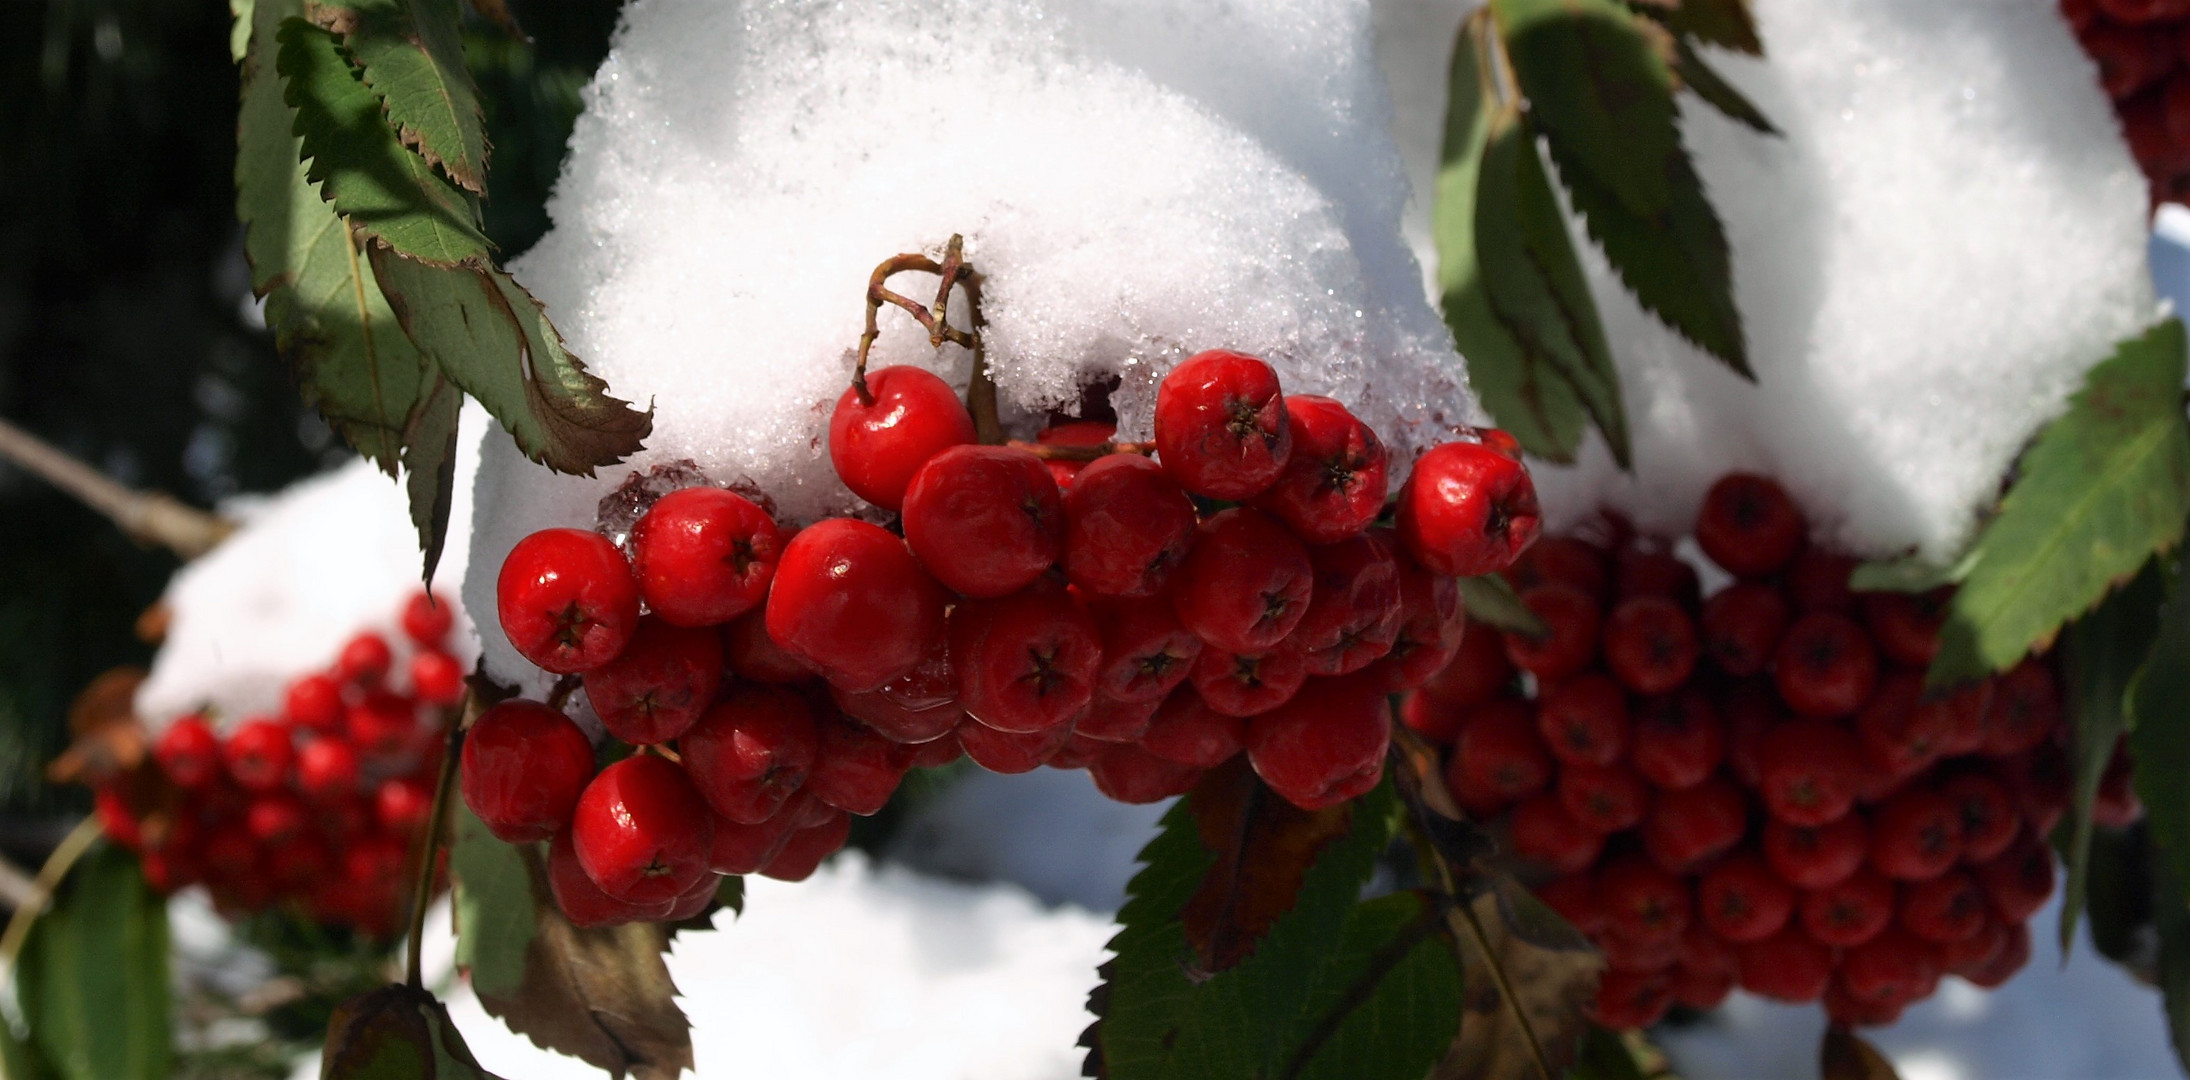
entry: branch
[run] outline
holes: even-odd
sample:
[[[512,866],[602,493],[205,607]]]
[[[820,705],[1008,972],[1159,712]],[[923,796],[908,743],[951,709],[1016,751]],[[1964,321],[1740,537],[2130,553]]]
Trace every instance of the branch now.
[[[0,421],[0,456],[66,492],[105,517],[137,542],[165,546],[187,561],[209,551],[237,529],[235,523],[190,506],[162,492],[139,492],[120,484],[33,435],[5,421]]]

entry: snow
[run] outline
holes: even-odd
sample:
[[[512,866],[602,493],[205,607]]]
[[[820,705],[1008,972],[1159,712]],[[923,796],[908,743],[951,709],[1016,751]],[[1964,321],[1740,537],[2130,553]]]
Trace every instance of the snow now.
[[[719,480],[752,479],[799,522],[854,506],[826,464],[826,412],[846,384],[869,271],[894,252],[937,249],[955,231],[985,278],[986,341],[1011,423],[1027,435],[1039,409],[1076,402],[1082,384],[1116,373],[1123,436],[1146,437],[1156,378],[1184,355],[1218,345],[1266,355],[1291,389],[1330,394],[1358,407],[1403,453],[1435,437],[1431,420],[1474,417],[1447,334],[1419,288],[1420,270],[1398,232],[1406,190],[1364,1],[961,0],[848,4],[651,0],[627,6],[610,55],[594,79],[550,210],[555,228],[512,268],[542,299],[578,354],[621,395],[656,408],[655,435],[631,467],[690,458]],[[491,569],[522,534],[547,525],[590,523],[597,498],[630,470],[612,467],[593,480],[547,475],[491,434],[483,456],[471,599],[485,598]],[[886,310],[874,362],[928,364],[963,386],[968,359],[954,346],[938,357],[904,313]],[[489,669],[509,675],[516,658],[490,640]],[[932,296],[934,278],[908,273],[898,286]]]
[[[277,709],[288,679],[330,665],[344,642],[363,629],[379,630],[397,650],[399,669],[405,643],[397,623],[403,603],[421,587],[419,550],[403,487],[361,458],[330,472],[298,482],[276,496],[231,500],[220,511],[245,523],[236,534],[174,575],[163,598],[173,614],[168,633],[136,698],[136,714],[156,731],[185,712],[209,708],[221,725]],[[476,435],[461,439],[448,545],[436,577],[441,597],[453,602],[463,572],[471,523],[469,491],[478,460]],[[479,655],[478,635],[459,604],[448,643],[451,652],[467,665]],[[466,404],[459,431],[475,433],[492,422],[475,404]]]
[[[1784,479],[1825,537],[1851,551],[1875,556],[1915,547],[1940,560],[1956,551],[2017,449],[2063,405],[2086,368],[2156,316],[2146,269],[2145,189],[2087,60],[2049,0],[1776,0],[1755,6],[1768,57],[1760,61],[1712,50],[1707,58],[1788,134],[1781,140],[1757,135],[1683,94],[1684,138],[1727,229],[1758,385],[1749,385],[1674,336],[1634,303],[1585,240],[1594,291],[1618,359],[1635,436],[1636,474],[1623,477],[1593,437],[1577,467],[1535,470],[1554,527],[1610,504],[1662,533],[1685,532],[1707,484],[1729,469],[1761,470]],[[1443,116],[1442,82],[1460,10],[1428,0],[1380,0],[1378,53],[1391,78],[1397,135],[1416,192],[1431,191]],[[1429,264],[1426,201],[1412,204],[1407,235]]]

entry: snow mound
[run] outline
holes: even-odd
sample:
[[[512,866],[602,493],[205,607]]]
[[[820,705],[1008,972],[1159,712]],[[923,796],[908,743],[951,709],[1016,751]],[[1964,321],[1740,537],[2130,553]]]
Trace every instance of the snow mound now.
[[[403,487],[361,458],[340,468],[299,482],[273,497],[234,500],[221,510],[245,524],[219,547],[176,572],[163,597],[171,612],[171,627],[136,698],[137,715],[156,731],[183,713],[210,707],[218,724],[227,725],[252,715],[277,711],[288,679],[331,665],[343,643],[362,629],[380,631],[406,661],[398,620],[403,603],[420,588],[420,554]],[[440,596],[454,603],[467,552],[464,540],[471,528],[469,490],[478,465],[476,433],[493,422],[477,406],[468,403],[462,416],[457,475],[447,549],[436,575]],[[478,634],[459,603],[447,647],[467,666],[479,655]]]
[[[1574,469],[1539,467],[1536,473],[1555,526],[1613,505],[1654,531],[1684,533],[1708,483],[1729,469],[1763,470],[1784,480],[1827,539],[1872,556],[1914,547],[1937,559],[1956,551],[2018,448],[2064,405],[2086,368],[2156,316],[2146,268],[2146,191],[2088,61],[2050,0],[1775,0],[1755,7],[1768,56],[1761,62],[1712,50],[1708,59],[1786,132],[1786,138],[1761,137],[1683,94],[1684,135],[1731,241],[1737,291],[1759,384],[1749,385],[1678,338],[1637,306],[1586,242],[1594,292],[1618,358],[1635,436],[1636,474],[1624,477],[1594,439]],[[1432,191],[1443,112],[1442,83],[1460,11],[1419,0],[1390,0],[1378,9],[1379,54],[1391,74],[1399,138],[1416,192]],[[1427,206],[1418,198],[1406,233],[1428,263]]]
[[[1419,288],[1419,267],[1398,232],[1407,190],[1373,53],[1367,1],[887,0],[854,4],[650,0],[628,6],[611,53],[592,83],[550,211],[556,227],[514,266],[588,364],[619,394],[656,408],[655,434],[633,466],[690,458],[718,480],[752,479],[795,521],[853,507],[825,458],[826,413],[847,382],[869,272],[892,253],[937,249],[954,232],[983,275],[988,348],[1011,424],[1026,435],[1038,410],[1077,403],[1082,385],[1115,373],[1124,435],[1146,437],[1156,380],[1186,354],[1220,345],[1268,356],[1290,389],[1330,394],[1359,408],[1404,454],[1474,413],[1447,334]],[[520,535],[549,524],[590,523],[596,501],[628,468],[605,469],[597,480],[548,476],[495,434],[486,448],[473,564],[491,569]],[[886,308],[874,362],[926,364],[963,387],[969,360],[954,346],[937,355],[905,314]],[[895,284],[932,298],[934,278],[910,273]],[[491,642],[488,659],[498,672],[515,658]]]

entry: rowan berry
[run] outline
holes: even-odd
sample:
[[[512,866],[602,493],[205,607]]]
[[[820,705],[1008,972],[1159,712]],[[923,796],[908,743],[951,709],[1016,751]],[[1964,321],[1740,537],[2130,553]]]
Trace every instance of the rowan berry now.
[[[340,682],[361,687],[377,687],[385,679],[392,665],[392,653],[386,639],[373,631],[362,631],[350,638],[341,648],[335,666],[335,675]]]
[[[768,636],[778,647],[819,671],[830,682],[856,692],[876,688],[914,669],[944,631],[945,594],[897,537],[876,526],[855,519],[835,518],[807,527],[786,543],[764,611]]]
[[[1388,490],[1388,453],[1374,430],[1334,399],[1314,395],[1293,395],[1283,399],[1292,450],[1286,465],[1273,484],[1256,499],[1256,505],[1281,520],[1308,544],[1331,544],[1360,533],[1381,513]]]
[[[832,685],[828,690],[839,709],[895,743],[922,744],[941,738],[957,727],[966,712],[957,702],[958,678],[949,656],[947,637],[935,643],[917,667],[874,690],[854,693]]]
[[[1609,969],[1600,979],[1594,1010],[1598,1023],[1615,1031],[1646,1027],[1660,1020],[1672,1003],[1670,984],[1664,972],[1645,973]]]
[[[573,842],[573,830],[564,829],[555,836],[549,850],[548,877],[551,894],[562,913],[573,925],[583,928],[610,926],[628,922],[647,921],[667,912],[668,902],[633,903],[612,896],[595,883],[579,862]]]
[[[1303,809],[1314,810],[1332,806],[1371,790],[1381,778],[1391,735],[1388,698],[1376,683],[1358,675],[1333,678],[1311,678],[1290,701],[1248,723],[1244,746],[1252,768],[1275,792]]]
[[[2007,927],[2007,938],[2000,950],[1985,963],[1956,972],[1977,987],[1995,990],[2028,963],[2031,955],[2031,932],[2026,922],[2018,920]]]
[[[1457,649],[1448,663],[1420,686],[1423,694],[1463,708],[1484,703],[1504,692],[1512,685],[1515,668],[1507,657],[1503,635],[1497,629],[1476,623],[1468,627],[1460,637]]]
[[[738,875],[755,873],[768,864],[783,847],[791,834],[798,830],[798,814],[786,812],[777,814],[757,824],[746,824],[718,816],[714,819],[708,859],[709,869],[713,874]]]
[[[1132,744],[1116,744],[1088,766],[1091,779],[1100,792],[1113,800],[1130,804],[1146,804],[1183,794],[1199,779],[1203,771],[1192,766],[1169,761],[1151,754]]]
[[[713,817],[682,769],[665,759],[641,753],[606,766],[586,787],[573,814],[570,832],[578,860],[588,876],[609,895],[633,903],[672,903],[707,873]]]
[[[679,627],[715,626],[761,607],[782,554],[783,539],[772,517],[755,502],[728,490],[701,486],[678,489],[660,497],[631,528],[632,567],[642,598],[657,618]]]
[[[1677,873],[1687,873],[1738,844],[1746,829],[1747,802],[1738,788],[1722,777],[1715,776],[1689,788],[1656,792],[1651,811],[1641,824],[1640,834],[1647,852],[1659,865]]]
[[[511,843],[528,843],[548,838],[569,824],[580,797],[594,774],[594,752],[586,734],[564,714],[539,702],[515,699],[496,705],[480,715],[465,735],[460,760],[460,791],[466,803],[496,837]]]
[[[1604,549],[1588,540],[1574,536],[1543,536],[1532,545],[1501,574],[1518,593],[1541,585],[1562,584],[1581,590],[1603,607],[1612,595],[1611,574]]]
[[[1699,654],[1695,625],[1677,603],[1661,597],[1645,596],[1620,601],[1602,626],[1602,647],[1607,668],[1628,689],[1639,694],[1662,694],[1676,689],[1688,681]]]
[[[1836,947],[1852,947],[1868,941],[1884,930],[1893,920],[1896,902],[1895,883],[1866,868],[1861,868],[1840,882],[1807,892],[1800,902],[1801,923],[1805,931],[1820,943]]]
[[[1448,786],[1471,811],[1487,814],[1543,790],[1551,778],[1553,761],[1527,704],[1513,699],[1502,699],[1481,707],[1463,723],[1454,741],[1454,750],[1445,767]]]
[[[222,749],[219,738],[201,713],[190,713],[176,719],[160,735],[153,746],[153,754],[164,774],[179,787],[186,789],[202,788],[218,780],[222,766]]]
[[[1000,731],[1023,733],[1048,730],[1068,723],[1089,706],[1103,659],[1101,640],[1095,621],[1061,586],[1039,584],[1007,597],[963,602],[949,616],[950,658],[959,679],[959,704],[976,720]]]
[[[1396,530],[1407,553],[1432,572],[1454,576],[1473,576],[1499,571],[1511,565],[1535,540],[1540,527],[1540,513],[1533,481],[1523,464],[1476,443],[1445,443],[1420,456],[1397,498]]]
[[[1706,695],[1692,688],[1665,695],[1642,700],[1633,711],[1628,756],[1636,771],[1653,784],[1663,789],[1684,789],[1703,782],[1717,769],[1726,752],[1724,727]]]
[[[635,629],[639,613],[639,589],[622,554],[607,538],[586,530],[551,527],[531,534],[518,542],[505,559],[497,577],[497,612],[503,631],[517,651],[536,666],[556,674],[575,674],[607,662],[622,651]]]
[[[1930,664],[1939,647],[1939,632],[1947,614],[1946,604],[1952,593],[1951,587],[1922,594],[1885,592],[1865,593],[1860,598],[1866,626],[1881,653],[1894,663],[1920,669]]]
[[[411,699],[383,690],[373,690],[348,707],[345,714],[345,733],[363,754],[379,757],[397,756],[410,747],[419,730],[418,709]]]
[[[1860,625],[1845,616],[1832,613],[1810,613],[1796,620],[1785,633],[1774,656],[1774,679],[1781,696],[1796,713],[1809,717],[1830,718],[1853,714],[1870,698],[1878,678],[1877,653]]]
[[[1276,373],[1261,359],[1230,351],[1210,350],[1189,358],[1170,371],[1159,384],[1154,419],[1154,432],[1159,461],[1186,490],[1212,499],[1247,500],[1273,485],[1284,471],[1293,450],[1292,431]]]
[[[376,819],[382,828],[393,833],[406,835],[425,828],[432,811],[433,790],[430,783],[421,777],[394,777],[382,781],[374,791],[374,806]]]
[[[284,693],[283,715],[296,725],[318,732],[330,732],[340,728],[344,717],[344,704],[341,684],[330,674],[314,673],[297,678],[289,684]]]
[[[360,763],[354,747],[345,739],[321,736],[304,743],[296,754],[296,784],[299,790],[315,801],[328,802],[347,797],[357,792],[360,773]],[[589,749],[587,759],[589,774],[591,757]]]
[[[764,611],[755,611],[730,622],[721,629],[723,647],[730,671],[745,680],[775,684],[804,684],[819,674],[804,661],[780,647],[767,634]]]
[[[1087,738],[1115,744],[1136,742],[1145,734],[1164,699],[1123,703],[1099,692],[1091,702],[1087,711],[1074,724],[1074,733]]]
[[[1783,722],[1766,734],[1758,748],[1759,793],[1769,813],[1793,825],[1822,825],[1844,815],[1852,807],[1863,766],[1859,744],[1845,728],[1821,720]]]
[[[1997,678],[1989,708],[1984,713],[1984,753],[1998,757],[2005,757],[2035,749],[2054,735],[2060,724],[2062,711],[2059,689],[2048,667],[2041,660],[2031,659],[2022,662]]]
[[[849,837],[850,821],[846,814],[838,812],[821,824],[796,831],[787,837],[781,849],[759,872],[763,876],[790,882],[802,881],[811,876],[825,859],[842,849]]]
[[[1171,592],[1174,609],[1185,626],[1207,643],[1235,652],[1256,653],[1276,646],[1294,631],[1308,610],[1315,573],[1307,548],[1275,520],[1253,509],[1236,508],[1219,512],[1205,521]]]
[[[464,693],[463,670],[459,662],[449,654],[433,650],[421,650],[413,656],[409,668],[410,682],[414,696],[423,704],[438,707],[450,707],[461,701]]]
[[[1636,942],[1677,942],[1693,917],[1693,899],[1686,881],[1638,855],[1625,855],[1610,859],[1597,872],[1597,880],[1605,898],[1609,930]]]
[[[1797,926],[1789,925],[1770,938],[1736,947],[1740,965],[1739,985],[1749,992],[1779,1001],[1797,1003],[1815,1001],[1824,993],[1834,971],[1834,956],[1831,949],[1813,940]]]
[[[1727,674],[1744,678],[1762,672],[1770,661],[1791,618],[1789,606],[1778,589],[1758,582],[1736,582],[1712,596],[1704,605],[1701,618],[1701,649]]]
[[[420,649],[439,650],[453,625],[454,609],[443,597],[424,591],[410,594],[400,615],[400,625],[406,637]]]
[[[583,684],[588,699],[611,735],[637,746],[670,741],[686,731],[712,703],[720,687],[723,661],[719,634],[712,630],[680,627],[655,616],[642,617],[628,645],[615,659],[584,672]]]
[[[1983,928],[1988,912],[1988,896],[1972,875],[1962,870],[1951,870],[1937,877],[1909,885],[1903,891],[1898,912],[1899,923],[1916,937],[1942,944],[1964,940],[1975,935]]]
[[[1553,787],[1561,804],[1577,824],[1604,836],[1641,823],[1650,807],[1651,791],[1626,765],[1597,765],[1568,762],[1559,771]]]
[[[1213,768],[1243,750],[1247,727],[1244,719],[1214,710],[1193,691],[1181,690],[1165,700],[1157,709],[1147,729],[1136,743],[1145,751],[1165,759],[1202,769]]]
[[[1729,856],[1702,875],[1697,886],[1697,903],[1703,925],[1725,942],[1738,943],[1760,941],[1777,933],[1786,924],[1794,908],[1796,892],[1757,855],[1745,852]]]
[[[1934,790],[1905,790],[1879,805],[1871,819],[1870,864],[1883,874],[1899,880],[1918,881],[1936,877],[1955,864],[1962,854],[1960,809],[1952,800]]]
[[[1591,672],[1541,693],[1535,719],[1550,751],[1568,763],[1608,765],[1620,759],[1627,747],[1630,724],[1625,694],[1609,677]]]
[[[1768,575],[1784,567],[1803,545],[1808,529],[1801,514],[1780,484],[1755,474],[1731,473],[1717,480],[1706,493],[1695,526],[1696,541],[1713,561],[1738,577],[1752,578]]]
[[[1398,629],[1384,658],[1375,665],[1386,688],[1398,693],[1424,685],[1453,664],[1465,643],[1467,622],[1455,579],[1432,574],[1404,558],[1398,559],[1401,607]],[[1495,641],[1495,632],[1486,627],[1482,633],[1497,664],[1510,676],[1510,666],[1503,658],[1502,644]]]
[[[1850,586],[1850,578],[1858,562],[1855,558],[1813,547],[1804,548],[1793,560],[1786,575],[1786,590],[1796,615],[1824,610],[1852,616],[1858,612],[1858,601]]]
[[[1182,488],[1156,463],[1140,455],[1111,454],[1086,465],[1063,497],[1064,533],[1062,562],[1067,578],[1078,588],[1094,595],[1143,598],[1158,594],[1186,557],[1198,525],[1193,504]]]
[[[840,395],[830,418],[828,450],[836,474],[855,495],[886,510],[899,511],[916,472],[933,456],[953,446],[975,443],[976,433],[970,413],[944,380],[925,370],[907,366],[890,366],[865,373],[866,395],[856,385]]]
[[[1290,641],[1260,655],[1237,654],[1214,648],[1206,648],[1195,662],[1191,677],[1196,692],[1210,710],[1229,716],[1249,717],[1270,711],[1293,697],[1309,676],[1306,660]]]
[[[1694,611],[1700,603],[1700,581],[1694,567],[1670,552],[1628,544],[1621,547],[1614,556],[1614,601],[1621,601],[1642,597],[1657,597],[1674,602],[1685,611]]]
[[[1574,821],[1556,798],[1549,793],[1540,793],[1523,799],[1513,808],[1509,821],[1510,840],[1515,855],[1564,873],[1579,873],[1595,863],[1603,847],[1604,838]]]
[[[1535,896],[1585,935],[1601,935],[1607,930],[1608,922],[1603,900],[1592,873],[1584,871],[1555,878],[1533,888]]]
[[[1827,888],[1845,880],[1862,866],[1868,854],[1869,842],[1868,830],[1862,816],[1848,814],[1818,826],[1796,826],[1775,818],[1767,821],[1762,832],[1761,845],[1766,860],[1781,877],[1798,888],[1815,890]]]
[[[1302,658],[1307,672],[1318,675],[1344,675],[1359,671],[1390,652],[1404,616],[1399,565],[1386,545],[1376,534],[1364,534],[1308,549],[1314,577],[1309,607],[1288,641]]]
[[[885,806],[911,765],[906,748],[883,738],[867,728],[839,715],[816,717],[817,751],[802,788],[824,804],[860,816],[872,816]]]
[[[679,749],[692,784],[716,815],[741,824],[755,825],[774,817],[815,770],[821,739],[810,707],[800,695],[780,687],[744,684],[733,687],[720,703],[708,708],[679,740]]]
[[[291,730],[288,726],[270,718],[245,720],[229,733],[221,750],[228,774],[239,786],[248,791],[271,791],[286,782],[294,751]]]
[[[1974,872],[2002,919],[2019,925],[2042,907],[2051,894],[2054,882],[2053,852],[2037,837],[2026,831],[2004,851],[1993,859],[1976,865]]]
[[[1549,629],[1548,635],[1538,640],[1517,632],[1504,635],[1503,642],[1507,657],[1516,667],[1530,672],[1542,680],[1559,681],[1584,670],[1596,654],[1600,621],[1599,610],[1587,594],[1568,585],[1540,585],[1521,594],[1520,599]]]
[[[972,445],[952,447],[933,456],[916,474],[904,497],[903,524],[907,542],[922,564],[939,582],[968,597],[1001,597],[1027,586],[1054,566],[1063,553],[1066,530],[1062,496],[1044,464],[1029,451],[1012,447]]]
[[[1073,733],[1073,726],[1068,723],[1028,732],[1003,732],[970,719],[957,729],[957,738],[966,756],[983,768],[999,774],[1017,774],[1029,772],[1051,761],[1063,750]]]

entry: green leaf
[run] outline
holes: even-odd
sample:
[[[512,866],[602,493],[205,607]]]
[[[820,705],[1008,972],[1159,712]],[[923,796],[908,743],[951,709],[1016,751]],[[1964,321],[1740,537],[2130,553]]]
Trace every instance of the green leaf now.
[[[1287,907],[1255,894],[1252,907],[1283,910],[1249,949],[1213,950],[1207,926],[1191,927],[1185,914],[1200,896],[1281,891],[1291,871],[1241,858],[1230,840],[1211,850],[1212,823],[1230,822],[1244,835],[1292,830],[1286,819],[1328,821],[1332,810],[1308,814],[1288,807],[1237,761],[1212,773],[1165,816],[1161,832],[1142,853],[1144,868],[1131,883],[1102,983],[1089,999],[1098,1018],[1085,1037],[1089,1074],[1127,1080],[1146,1077],[1339,1075],[1338,1047],[1355,1048],[1372,1036],[1386,1041],[1450,989],[1456,998],[1457,977],[1439,973],[1434,955],[1398,941],[1420,929],[1383,932],[1403,914],[1397,901],[1358,917],[1356,899],[1393,831],[1399,807],[1388,783],[1336,811],[1345,823],[1342,835],[1307,847],[1308,864]],[[1423,1053],[1414,1032],[1347,1074],[1365,1080],[1416,1080],[1430,1068],[1437,1046]],[[1206,959],[1219,951],[1236,962],[1211,973]],[[1279,844],[1260,848],[1302,858],[1301,845]],[[1365,984],[1363,972],[1382,972]],[[1232,878],[1254,878],[1235,887]]]
[[[2147,829],[2140,823],[2123,829],[2101,828],[2093,830],[2085,874],[2086,915],[2093,946],[2102,956],[2125,967],[2145,983],[2157,983],[2156,956],[2154,854]]]
[[[1649,1080],[1646,1075],[1618,1033],[1593,1025],[1583,1040],[1579,1057],[1566,1075],[1566,1080]]]
[[[1550,633],[1549,627],[1534,612],[1524,605],[1506,580],[1496,575],[1477,576],[1457,579],[1468,618],[1505,632],[1517,634],[1533,639],[1541,639]]]
[[[254,12],[254,0],[229,0],[229,7],[232,19],[230,38],[230,49],[232,62],[241,64],[246,55],[252,31]]]
[[[2179,576],[2160,614],[2158,634],[2127,692],[2130,711],[2130,748],[2134,762],[2133,783],[2146,810],[2146,822],[2159,859],[2175,883],[2190,882],[2190,584]],[[2162,907],[2190,908],[2190,894],[2172,892],[2173,901]]]
[[[370,263],[405,332],[454,384],[482,403],[512,435],[528,457],[560,472],[591,476],[595,466],[613,464],[638,450],[651,430],[652,415],[607,394],[607,385],[570,354],[539,303],[508,274],[495,269],[445,268],[410,259],[378,243],[370,251]]]
[[[1667,25],[1678,33],[1718,46],[1755,56],[1762,56],[1763,50],[1748,0],[1678,0],[1678,5],[1664,18]]]
[[[1579,446],[1586,416],[1572,386],[1550,364],[1538,363],[1492,308],[1476,249],[1475,222],[1479,173],[1495,108],[1494,95],[1487,93],[1479,60],[1488,23],[1479,17],[1465,21],[1454,49],[1443,157],[1433,209],[1433,234],[1438,247],[1441,311],[1467,364],[1472,387],[1495,421],[1534,455],[1558,462],[1570,462]]]
[[[461,11],[456,0],[350,0],[324,3],[313,0],[310,6],[311,21],[335,33],[362,72],[364,82],[381,98],[388,121],[393,124],[399,139],[461,187],[484,194],[488,147],[479,95],[464,58],[461,31]]]
[[[1752,102],[1708,65],[1690,43],[1684,38],[1677,41],[1675,71],[1685,85],[1700,98],[1730,118],[1766,136],[1782,134]]]
[[[311,158],[308,174],[361,238],[377,239],[412,258],[439,266],[484,268],[491,265],[491,245],[479,227],[471,196],[449,182],[424,158],[404,145],[382,115],[380,98],[367,86],[332,33],[293,17],[280,23],[278,71],[285,79],[284,100],[297,111],[294,132],[303,138],[303,152]]]
[[[414,411],[404,435],[403,463],[409,506],[423,556],[422,578],[429,587],[439,559],[443,552],[454,495],[458,426],[464,394],[436,371],[424,399]]]
[[[537,933],[531,874],[523,850],[497,839],[468,807],[458,799],[453,808],[456,815],[450,870],[453,881],[452,912],[456,934],[455,962],[481,995],[505,996],[516,991],[525,976],[526,955]]]
[[[1976,542],[1974,566],[1951,602],[1938,653],[1927,675],[1927,686],[1942,689],[2005,668],[2049,642],[2063,622],[2089,610],[2155,553],[2174,546],[2190,511],[2190,427],[2186,427],[2181,402],[2185,365],[2183,326],[2171,318],[2119,346],[2112,356],[2093,368],[2065,414],[2047,426],[2021,461],[2019,477]]]
[[[2068,627],[2065,644],[2073,774],[2070,804],[2064,825],[2066,877],[2058,931],[2064,957],[2070,950],[2086,898],[2086,877],[2092,839],[2091,807],[2119,737],[2129,728],[2127,692],[2158,631],[2160,607],[2167,597],[2163,577],[2155,564],[2148,562],[2145,569],[2088,615]]]
[[[1975,565],[1975,552],[1971,551],[1952,566],[1942,567],[1914,554],[1894,559],[1865,562],[1855,567],[1850,576],[1849,588],[1857,592],[1927,593],[1944,586],[1959,584]]]
[[[1724,232],[1685,153],[1676,153],[1664,166],[1673,182],[1668,206],[1650,217],[1632,211],[1586,173],[1568,172],[1562,162],[1562,178],[1587,228],[1622,279],[1639,300],[1671,328],[1745,377],[1755,379],[1747,360],[1740,315],[1733,298],[1730,258]]]
[[[391,985],[339,1004],[330,1019],[321,1072],[321,1080],[502,1080],[479,1065],[441,1003],[425,990],[403,985]]]
[[[394,476],[426,382],[425,360],[404,335],[349,230],[309,177],[302,161],[302,140],[291,133],[297,111],[286,104],[274,64],[275,34],[285,18],[301,10],[298,0],[262,0],[253,9],[254,25],[243,67],[236,178],[238,216],[246,226],[245,247],[255,294],[265,298],[267,322],[307,404],[318,410],[345,441]]]
[[[17,995],[35,1053],[67,1080],[162,1080],[170,1073],[169,937],[165,901],[146,885],[135,858],[117,847],[97,846],[73,868],[66,889],[32,927],[15,969]]]
[[[2190,907],[2182,903],[2187,879],[2180,875],[2180,864],[2155,860],[2156,885],[2162,900],[2156,904],[2155,926],[2159,943],[2158,956],[2159,989],[2162,995],[2163,1014],[2178,1061],[2186,1071],[2190,1071]]]
[[[1565,218],[1553,194],[1532,134],[1518,112],[1508,107],[1492,118],[1481,160],[1474,225],[1476,249],[1490,307],[1534,364],[1546,366],[1567,382],[1623,467],[1628,464],[1630,439],[1616,370],[1599,316],[1575,252]]]
[[[1456,1035],[1461,1007],[1460,977],[1451,942],[1442,935],[1442,916],[1427,895],[1410,892],[1388,895],[1357,905],[1348,917],[1337,950],[1309,996],[1302,1015],[1322,1018],[1303,1035],[1278,1077],[1305,1080],[1355,1080],[1362,1077],[1418,1077],[1425,1063],[1436,1061]]]

